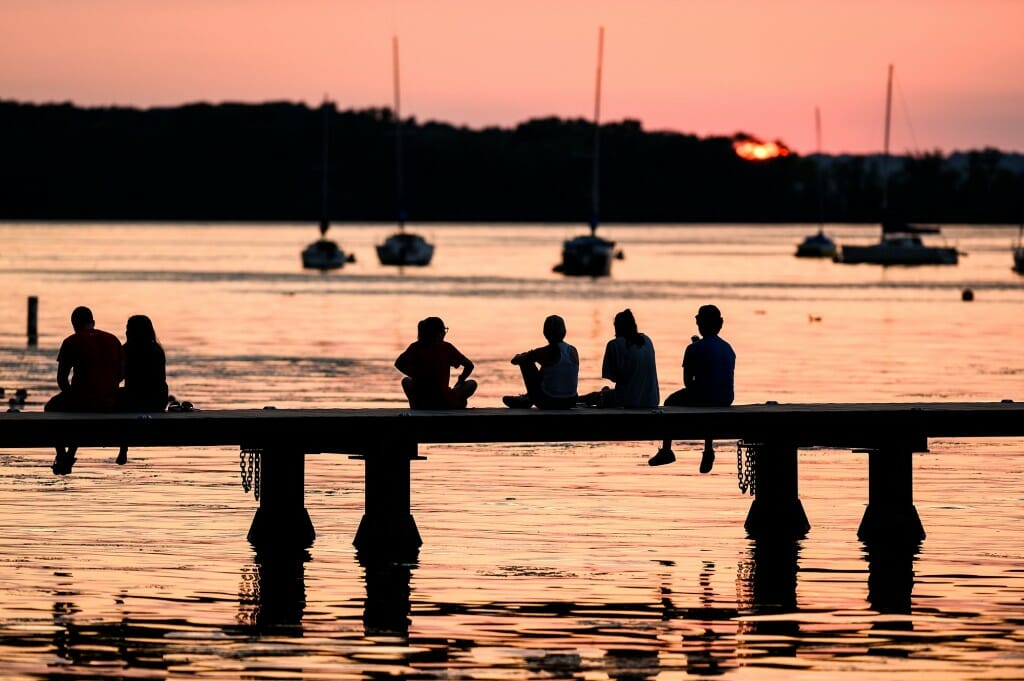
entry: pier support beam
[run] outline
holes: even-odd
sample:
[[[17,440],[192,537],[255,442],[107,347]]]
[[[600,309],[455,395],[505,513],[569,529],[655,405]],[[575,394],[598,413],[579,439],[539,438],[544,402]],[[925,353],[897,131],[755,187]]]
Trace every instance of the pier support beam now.
[[[304,452],[287,448],[276,447],[264,449],[260,455],[259,506],[253,519],[247,538],[260,553],[266,555],[278,552],[309,548],[315,539],[315,532],[309,515],[304,505]]]
[[[914,441],[891,442],[876,449],[867,449],[869,468],[869,500],[857,534],[862,541],[874,543],[882,542],[916,544],[925,539],[925,532],[913,500],[913,452],[928,452],[926,439]]]
[[[758,539],[767,537],[782,538],[801,538],[809,531],[810,526],[798,494],[798,451],[795,445],[787,443],[771,442],[759,446],[757,450],[754,465],[756,479],[755,498],[748,512],[744,527],[751,538]]]
[[[365,510],[353,543],[360,555],[388,556],[398,560],[415,558],[422,543],[411,509],[410,461],[419,459],[416,442],[390,440],[384,442],[365,455]]]

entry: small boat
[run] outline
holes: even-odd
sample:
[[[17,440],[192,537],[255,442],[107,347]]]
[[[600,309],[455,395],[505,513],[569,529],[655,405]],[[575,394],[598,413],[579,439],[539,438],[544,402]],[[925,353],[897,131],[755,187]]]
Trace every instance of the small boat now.
[[[837,254],[837,246],[833,239],[827,236],[821,228],[817,233],[806,237],[797,247],[795,254],[796,257],[817,258],[834,258]]]
[[[911,265],[954,265],[958,263],[959,251],[953,247],[925,245],[920,238],[920,234],[939,234],[939,227],[914,225],[889,217],[887,197],[890,123],[893,67],[890,63],[888,70],[883,161],[882,202],[882,232],[880,241],[874,245],[858,246],[843,245],[834,258],[834,262],[852,264]]]
[[[598,236],[592,231],[590,235],[581,235],[563,242],[562,262],[554,267],[554,271],[568,276],[586,276],[597,277],[610,275],[612,259],[620,256],[614,252],[615,243]]]
[[[818,161],[816,168],[819,215],[819,228],[816,234],[808,236],[798,245],[795,253],[795,257],[812,258],[834,258],[837,253],[836,243],[824,233],[823,223],[824,219],[824,192],[820,166],[821,142],[820,110],[815,106],[815,124],[817,145]]]
[[[612,259],[623,259],[622,251],[615,252],[615,242],[597,236],[599,208],[599,151],[601,76],[603,57],[603,45],[604,29],[600,27],[599,32],[594,124],[592,172],[592,209],[589,223],[590,231],[589,235],[580,235],[564,241],[561,262],[553,267],[553,271],[570,276],[580,276],[601,277],[610,275]]]
[[[404,189],[403,177],[402,126],[400,106],[399,54],[397,37],[393,37],[393,77],[395,102],[394,113],[395,120],[396,160],[396,197],[398,205],[397,231],[389,236],[381,243],[376,246],[376,251],[381,264],[389,266],[425,266],[430,264],[434,253],[434,246],[423,237],[405,230]]]
[[[887,230],[883,226],[883,236],[877,244],[860,246],[854,245],[843,245],[834,260],[839,263],[854,264],[908,265],[958,265],[959,251],[954,247],[924,245],[918,233],[938,233],[938,228],[926,228],[913,225],[905,225]]]
[[[405,232],[401,230],[387,237],[384,242],[375,246],[381,264],[386,265],[409,266],[425,266],[430,264],[434,251],[434,246],[418,234]]]
[[[354,262],[354,256],[346,255],[334,240],[322,238],[309,244],[302,252],[302,259],[303,267],[307,269],[329,270],[342,268],[346,263]]]
[[[335,241],[325,238],[330,226],[328,202],[329,185],[328,180],[328,140],[330,115],[333,111],[333,105],[325,98],[322,105],[323,117],[321,205],[321,217],[319,225],[320,238],[307,246],[301,253],[302,264],[305,269],[330,270],[342,268],[344,264],[354,262],[354,256],[345,254]]]

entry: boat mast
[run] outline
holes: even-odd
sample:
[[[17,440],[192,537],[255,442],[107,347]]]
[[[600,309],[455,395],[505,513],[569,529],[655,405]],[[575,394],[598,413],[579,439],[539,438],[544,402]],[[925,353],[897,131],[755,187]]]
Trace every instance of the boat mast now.
[[[393,60],[393,76],[395,128],[396,180],[396,215],[399,232],[404,231],[405,216],[404,203],[402,134],[402,120],[400,110],[400,82],[399,49],[397,36],[393,36],[392,44]]]
[[[600,113],[601,88],[603,56],[604,29],[602,25],[599,30],[594,112],[594,127],[592,173],[592,202],[590,223],[591,235],[595,235],[599,217],[599,167]]]
[[[892,86],[893,66],[891,63],[888,67],[888,74],[886,95],[885,116],[883,157],[882,164],[882,209],[883,227],[885,222],[888,218],[888,190],[887,190],[889,171],[890,124],[891,116],[891,104]]]
[[[319,228],[321,237],[325,236],[329,228],[329,202],[328,198],[329,188],[328,172],[329,164],[328,154],[330,114],[333,108],[325,93],[321,108],[322,112],[322,162],[321,185],[321,214]]]
[[[816,148],[818,157],[816,165],[817,171],[818,202],[819,212],[819,232],[823,233],[823,227],[824,221],[823,217],[824,209],[824,192],[821,165],[822,161],[821,127],[820,110],[816,105],[815,112]]]

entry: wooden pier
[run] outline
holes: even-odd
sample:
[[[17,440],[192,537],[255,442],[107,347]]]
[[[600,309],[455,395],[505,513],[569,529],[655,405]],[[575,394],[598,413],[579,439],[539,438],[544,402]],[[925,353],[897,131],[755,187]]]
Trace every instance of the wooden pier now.
[[[751,537],[801,537],[811,528],[799,497],[798,449],[810,447],[847,448],[867,454],[868,503],[857,535],[866,542],[920,542],[925,534],[913,501],[912,454],[927,451],[928,437],[1024,437],[1024,404],[1006,400],[999,403],[779,404],[772,403],[715,408],[661,408],[652,410],[578,409],[567,411],[472,409],[461,411],[412,411],[400,409],[211,410],[145,415],[132,414],[0,413],[0,448],[46,448],[50,457],[55,446],[106,447],[144,447],[237,446],[260,454],[261,494],[248,538],[261,552],[310,546],[316,534],[304,504],[304,455],[308,453],[340,453],[363,462],[365,474],[365,512],[353,543],[360,552],[403,555],[417,550],[422,542],[411,510],[411,463],[419,459],[417,445],[432,443],[546,442],[701,440],[735,440],[749,448],[756,492],[744,526]]]

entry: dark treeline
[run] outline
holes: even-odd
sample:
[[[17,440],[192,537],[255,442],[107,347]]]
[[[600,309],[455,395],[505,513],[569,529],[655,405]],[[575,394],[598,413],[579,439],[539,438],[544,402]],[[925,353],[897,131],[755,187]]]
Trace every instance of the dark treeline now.
[[[319,109],[291,103],[196,105],[153,109],[79,108],[69,104],[35,105],[3,101],[0,110],[0,219],[99,219],[316,221],[320,214],[322,115]],[[628,120],[601,126],[601,220],[608,222],[873,222],[880,218],[882,176],[877,156],[804,157],[794,154],[758,163],[737,157],[730,138],[644,131],[638,122]],[[550,118],[530,120],[513,128],[472,129],[433,122],[405,121],[402,127],[405,209],[412,221],[586,221],[590,211],[592,124],[586,121]],[[937,152],[892,160],[888,203],[908,220],[950,223],[1015,223],[1021,220],[1024,171],[1020,156],[988,149],[947,157]],[[329,118],[329,212],[331,220],[388,221],[396,217],[395,123],[389,109],[333,112]]]

